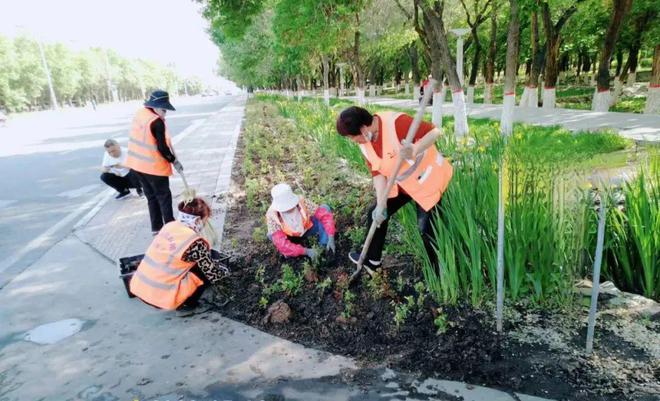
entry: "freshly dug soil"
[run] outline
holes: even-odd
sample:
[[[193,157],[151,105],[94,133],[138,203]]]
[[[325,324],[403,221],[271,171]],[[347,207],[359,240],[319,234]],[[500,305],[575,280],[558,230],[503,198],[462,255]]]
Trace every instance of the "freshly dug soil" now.
[[[338,231],[336,257],[322,262],[312,270],[304,258],[286,259],[278,255],[272,244],[260,237],[253,238],[253,230],[263,226],[263,215],[247,208],[240,169],[235,168],[226,223],[222,250],[233,255],[231,276],[224,282],[229,303],[217,309],[225,316],[240,321],[270,333],[305,345],[356,358],[366,367],[389,367],[412,373],[465,382],[561,400],[660,400],[660,367],[657,356],[603,328],[607,318],[599,318],[594,354],[588,357],[583,353],[586,328],[582,318],[561,313],[551,314],[515,305],[507,306],[505,334],[496,334],[494,314],[490,305],[479,310],[467,305],[440,308],[427,296],[421,298],[413,286],[424,279],[409,260],[386,257],[380,285],[370,285],[366,275],[347,289],[346,282],[354,267],[346,256],[353,244]],[[288,264],[303,279],[300,288],[292,294],[265,291],[282,278],[282,264]],[[275,323],[267,308],[280,300],[291,309],[285,323]],[[408,315],[398,328],[395,323],[395,305],[403,305],[413,300]],[[337,228],[353,225],[343,215],[337,215]],[[234,166],[241,166],[243,155],[240,141]],[[652,322],[649,327],[652,335],[659,336],[658,326]],[[445,331],[438,333],[438,326]]]

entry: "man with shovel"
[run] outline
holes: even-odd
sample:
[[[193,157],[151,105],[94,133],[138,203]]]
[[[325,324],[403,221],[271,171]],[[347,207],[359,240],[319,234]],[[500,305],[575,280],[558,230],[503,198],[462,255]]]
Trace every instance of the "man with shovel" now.
[[[339,134],[348,138],[359,145],[371,172],[377,202],[370,210],[368,217],[368,231],[374,221],[376,226],[369,243],[365,259],[360,260],[361,252],[351,252],[348,257],[360,267],[365,266],[368,271],[380,267],[382,263],[382,255],[389,218],[410,201],[415,201],[418,225],[430,262],[435,265],[437,260],[431,241],[432,228],[430,219],[433,211],[438,204],[451,179],[453,172],[452,166],[437,150],[435,146],[436,139],[442,134],[441,130],[430,123],[421,121],[422,111],[415,119],[404,113],[390,111],[373,114],[363,108],[352,106],[341,112],[336,121],[336,127]],[[426,95],[423,104],[428,100]],[[413,131],[418,126],[413,137]]]
[[[180,174],[183,170],[181,163],[177,160],[172,147],[170,134],[165,121],[166,110],[176,110],[170,102],[168,92],[160,90],[155,90],[150,97],[138,111],[133,119],[128,146],[127,166],[136,172],[142,184],[143,190],[148,202],[152,234],[156,235],[165,224],[174,220],[172,202],[172,197],[168,177],[172,175],[172,165]]]

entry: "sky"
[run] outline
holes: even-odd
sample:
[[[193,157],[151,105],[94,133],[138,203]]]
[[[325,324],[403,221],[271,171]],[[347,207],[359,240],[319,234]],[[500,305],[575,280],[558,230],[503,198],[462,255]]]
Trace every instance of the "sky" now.
[[[177,70],[183,75],[196,75],[208,81],[213,78],[219,51],[206,31],[209,23],[200,15],[200,4],[193,0],[0,0],[0,34],[12,36],[23,32],[47,42],[61,42],[75,49],[94,47],[112,48],[125,57],[137,57],[154,60],[163,64],[174,63]]]

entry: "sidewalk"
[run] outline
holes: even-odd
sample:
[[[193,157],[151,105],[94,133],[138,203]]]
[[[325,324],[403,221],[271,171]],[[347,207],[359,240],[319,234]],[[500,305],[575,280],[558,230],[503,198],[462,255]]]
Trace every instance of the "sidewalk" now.
[[[538,398],[454,382],[421,378],[385,370],[359,370],[354,360],[292,343],[223,317],[215,312],[202,309],[188,316],[157,310],[126,296],[115,261],[120,256],[143,253],[151,239],[145,200],[135,198],[127,201],[101,204],[98,212],[81,220],[75,233],[53,247],[39,260],[0,291],[0,391],[2,401],[47,400],[122,401],[127,400],[280,400],[319,401],[413,399],[448,400],[462,396],[465,401],[544,401]],[[181,137],[175,147],[189,175],[190,184],[201,194],[214,197],[216,230],[220,233],[224,219],[221,193],[228,190],[234,151],[244,114],[245,97],[241,97]],[[176,177],[173,181],[173,193],[180,193],[182,183]],[[50,323],[62,324],[48,329],[40,326]]]
[[[571,131],[592,131],[609,128],[616,130],[620,135],[638,142],[651,142],[656,143],[660,142],[660,115],[616,112],[597,112],[559,108],[548,110],[541,108],[527,108],[515,107],[513,118],[515,122],[520,122],[528,124],[547,126],[559,125]],[[468,116],[474,118],[485,118],[499,120],[503,109],[501,104],[486,105],[482,104],[467,105]],[[411,99],[407,100],[383,97],[367,98],[367,102],[380,105],[403,108],[418,108],[418,102]],[[444,103],[442,107],[443,115],[452,115],[454,108],[452,103]],[[355,97],[345,97],[345,99],[355,100]],[[426,109],[431,110],[430,106]]]

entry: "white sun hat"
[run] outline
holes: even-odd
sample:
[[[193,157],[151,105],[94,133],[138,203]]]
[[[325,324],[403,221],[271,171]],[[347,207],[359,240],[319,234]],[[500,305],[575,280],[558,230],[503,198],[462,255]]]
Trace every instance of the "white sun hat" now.
[[[293,208],[298,205],[299,201],[299,196],[294,194],[291,188],[287,183],[281,183],[274,186],[271,190],[271,194],[273,199],[272,206],[276,211],[280,212],[284,212],[289,210]]]

